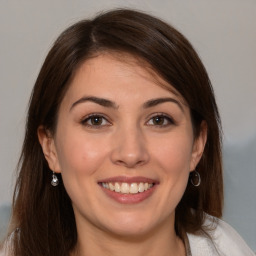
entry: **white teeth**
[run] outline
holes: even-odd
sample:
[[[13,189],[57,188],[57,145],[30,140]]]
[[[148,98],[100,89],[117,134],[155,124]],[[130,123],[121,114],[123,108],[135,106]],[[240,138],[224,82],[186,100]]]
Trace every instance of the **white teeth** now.
[[[120,184],[116,182],[115,185],[115,192],[120,192],[121,190]]]
[[[153,184],[151,183],[142,183],[144,182],[136,183],[130,183],[132,184],[126,183],[127,182],[121,183],[115,182],[114,185],[110,182],[108,183],[104,183],[103,181],[102,186],[105,188],[118,193],[127,194],[134,194],[141,193],[153,187]]]
[[[144,184],[142,183],[140,183],[139,186],[138,191],[140,192],[144,192],[145,188]]]
[[[138,187],[137,183],[132,183],[131,185],[130,183],[130,188],[129,192],[132,194],[134,194],[138,193]]]
[[[125,183],[122,183],[121,186],[121,193],[128,194],[129,192],[129,184]]]
[[[105,188],[109,189],[109,184],[107,183],[102,183],[102,186]]]
[[[108,183],[109,187],[110,190],[113,191],[115,190],[115,185],[114,187],[112,183]],[[103,183],[101,184],[105,184],[107,183]]]

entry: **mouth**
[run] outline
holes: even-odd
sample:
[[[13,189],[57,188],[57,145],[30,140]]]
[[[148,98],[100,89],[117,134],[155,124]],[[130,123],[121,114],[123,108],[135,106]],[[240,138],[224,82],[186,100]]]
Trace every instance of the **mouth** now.
[[[148,198],[152,195],[156,188],[159,183],[155,180],[143,177],[114,177],[98,182],[98,183],[106,195],[118,202],[124,204],[132,204],[141,202]]]
[[[103,182],[99,183],[102,187],[111,191],[113,191],[117,193],[126,194],[135,194],[142,193],[153,187],[155,184],[156,183],[152,183],[144,182],[146,183],[141,182],[137,183],[130,183],[130,184],[126,182]]]

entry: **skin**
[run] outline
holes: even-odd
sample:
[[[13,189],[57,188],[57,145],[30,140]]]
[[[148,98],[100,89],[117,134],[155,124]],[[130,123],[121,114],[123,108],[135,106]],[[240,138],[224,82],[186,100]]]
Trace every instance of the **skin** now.
[[[64,185],[72,201],[78,232],[78,242],[75,255],[166,255],[185,255],[184,246],[180,238],[176,236],[174,228],[175,209],[182,197],[188,181],[189,173],[194,170],[201,157],[206,139],[206,130],[202,129],[200,136],[196,140],[194,137],[189,109],[184,100],[174,89],[159,77],[151,73],[130,56],[125,56],[125,62],[113,55],[107,54],[102,54],[85,62],[79,67],[61,104],[58,119],[56,133],[52,136],[41,127],[38,130],[38,137],[50,168],[55,172],[62,174]],[[158,184],[151,196],[142,202],[135,204],[122,204],[107,196],[99,185],[98,181],[115,176],[124,176],[128,177],[141,176],[157,180]],[[95,97],[107,99],[114,103],[115,107],[107,107],[91,101],[78,101],[84,97]],[[150,107],[144,107],[145,103],[153,99],[169,97],[172,101],[163,102]],[[91,114],[104,117],[96,124],[96,119],[89,119]],[[167,85],[171,90],[165,88],[158,83]]]

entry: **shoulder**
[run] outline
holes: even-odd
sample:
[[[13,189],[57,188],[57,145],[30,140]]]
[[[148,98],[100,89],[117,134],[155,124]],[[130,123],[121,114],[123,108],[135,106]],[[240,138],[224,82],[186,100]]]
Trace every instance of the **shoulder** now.
[[[9,254],[6,247],[2,247],[4,248],[0,248],[0,256],[9,256]]]
[[[192,234],[188,234],[188,237],[191,249],[192,255],[195,256],[207,255],[212,256],[218,255],[225,256],[255,256],[255,255],[238,233],[228,224],[222,220],[216,218],[208,215],[206,215],[205,218],[204,226],[207,232],[202,232],[199,234],[194,235]]]
[[[0,256],[6,256],[8,254],[6,254],[4,249],[2,248],[0,248]]]
[[[10,251],[9,251],[7,246],[2,247],[4,248],[0,248],[0,256],[11,256]]]
[[[218,224],[213,236],[214,241],[216,241],[216,245],[219,247],[220,251],[223,251],[224,255],[230,255],[231,251],[233,256],[239,256],[246,255],[250,256],[251,255],[255,255],[251,250],[246,243],[236,231],[228,224],[222,220],[218,220]]]
[[[13,234],[12,234],[6,238],[3,242],[2,244],[1,242],[0,251],[0,256],[9,256],[14,255],[11,252],[11,246],[12,242]]]

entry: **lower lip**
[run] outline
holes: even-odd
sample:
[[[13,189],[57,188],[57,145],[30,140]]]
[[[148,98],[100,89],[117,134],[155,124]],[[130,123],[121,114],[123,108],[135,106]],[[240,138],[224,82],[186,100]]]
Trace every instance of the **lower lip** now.
[[[155,190],[157,186],[158,185],[154,185],[153,187],[143,192],[135,194],[124,194],[113,191],[112,191],[101,186],[102,190],[106,193],[107,196],[113,199],[119,203],[124,204],[136,204],[142,202],[151,196]]]

